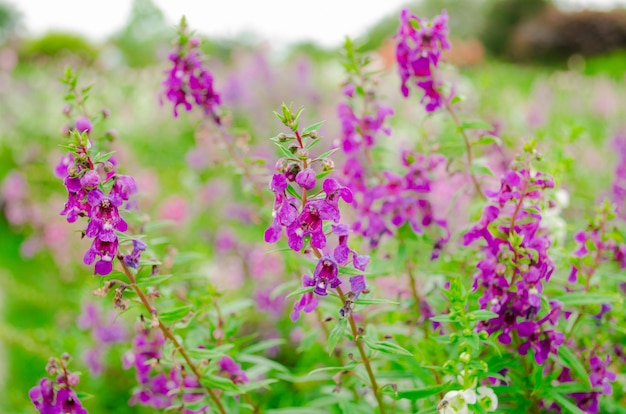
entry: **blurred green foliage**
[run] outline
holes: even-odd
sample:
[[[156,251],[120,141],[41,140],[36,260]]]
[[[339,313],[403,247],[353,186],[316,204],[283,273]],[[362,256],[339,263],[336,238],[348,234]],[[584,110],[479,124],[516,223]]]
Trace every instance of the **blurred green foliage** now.
[[[86,63],[93,63],[96,59],[99,52],[97,48],[81,35],[72,33],[64,32],[52,31],[38,38],[31,40],[25,42],[19,50],[20,60],[31,60],[45,58],[56,59],[60,59],[68,57],[75,57]]]

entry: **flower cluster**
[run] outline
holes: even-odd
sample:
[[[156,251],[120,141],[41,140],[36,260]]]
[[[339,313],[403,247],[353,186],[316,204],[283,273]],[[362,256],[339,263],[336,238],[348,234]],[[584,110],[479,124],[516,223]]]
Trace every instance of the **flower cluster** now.
[[[571,284],[577,282],[580,275],[585,282],[585,289],[589,290],[591,279],[598,267],[603,263],[611,260],[617,263],[621,269],[626,268],[626,244],[621,241],[621,237],[616,237],[616,232],[609,231],[611,223],[619,212],[612,203],[606,201],[601,205],[597,207],[597,215],[590,222],[586,230],[580,230],[574,235],[574,239],[577,245],[577,249],[573,253],[573,265],[568,280]]]
[[[65,215],[69,224],[77,221],[79,217],[85,217],[89,219],[84,235],[94,239],[91,246],[84,256],[84,263],[90,265],[95,262],[95,273],[99,275],[108,275],[112,270],[112,263],[118,252],[119,241],[116,232],[125,232],[128,228],[126,221],[121,217],[119,209],[125,201],[129,201],[131,196],[137,192],[137,187],[135,181],[131,176],[116,174],[114,162],[109,155],[93,154],[91,141],[89,135],[91,124],[84,120],[83,130],[79,132],[77,120],[71,152],[62,158],[55,171],[58,177],[63,179],[68,193],[68,199],[60,215]]]
[[[444,234],[436,241],[432,254],[433,259],[438,257],[441,249],[448,240],[450,236],[446,220],[436,215],[429,197],[431,190],[431,176],[438,167],[445,163],[445,157],[433,155],[429,157],[405,151],[402,155],[402,162],[406,172],[402,175],[387,171],[383,172],[384,179],[381,183],[363,192],[361,201],[357,204],[359,214],[352,228],[368,239],[373,247],[377,246],[382,236],[395,234],[392,228],[404,226],[407,222],[416,233],[422,233],[424,228],[434,225],[440,228]]]
[[[598,389],[598,391],[582,392],[577,392],[568,394],[575,402],[578,407],[585,413],[594,414],[600,412],[599,407],[599,399],[601,395],[611,395],[613,390],[611,383],[616,380],[616,374],[608,369],[611,361],[610,354],[603,359],[596,355],[592,355],[588,362],[589,366],[589,382],[593,388]],[[573,382],[570,369],[565,366],[557,379],[560,383],[568,383]],[[557,409],[559,408],[555,405],[550,408]]]
[[[93,347],[86,350],[83,356],[84,361],[92,374],[97,375],[103,373],[103,358],[108,348],[113,344],[123,342],[127,339],[126,329],[120,322],[115,320],[116,314],[112,312],[104,315],[100,308],[94,303],[87,303],[77,321],[78,327],[83,330],[90,330],[95,344]]]
[[[313,293],[322,296],[327,295],[327,288],[338,288],[341,283],[338,267],[347,264],[351,256],[354,268],[364,272],[370,257],[360,255],[348,246],[349,227],[339,223],[341,216],[339,205],[340,200],[350,204],[353,200],[353,195],[350,189],[339,184],[335,179],[327,178],[323,181],[321,191],[309,197],[309,192],[317,186],[318,175],[312,167],[317,163],[321,163],[322,174],[330,172],[333,165],[332,161],[326,158],[333,150],[314,159],[310,158],[308,149],[319,140],[317,129],[320,124],[306,128],[301,135],[298,126],[300,111],[294,114],[288,106],[282,105],[283,114],[277,114],[282,123],[292,130],[293,135],[281,134],[274,139],[286,157],[278,161],[276,165],[278,172],[271,177],[270,188],[274,193],[273,222],[265,232],[265,242],[276,243],[280,238],[285,227],[289,247],[299,253],[308,244],[318,260],[313,277],[303,275],[303,284],[305,288],[310,288],[295,305],[291,317],[294,321],[298,319],[301,311],[310,312],[314,310],[318,303]],[[327,233],[329,225],[339,242],[331,254],[324,251],[327,245]],[[295,141],[286,149],[283,144]]]
[[[613,201],[617,206],[617,214],[622,219],[626,219],[626,142],[626,134],[619,134],[614,139],[614,146],[619,157],[617,168],[616,166],[614,181],[612,187]]]
[[[75,373],[68,371],[67,366],[70,359],[69,354],[65,354],[59,359],[51,357],[46,367],[46,370],[50,376],[56,376],[56,380],[52,380],[48,378],[43,378],[38,385],[32,388],[29,393],[30,398],[38,412],[42,414],[87,414],[87,410],[82,405],[74,389],[79,384],[79,376]]]
[[[126,370],[134,366],[138,384],[129,402],[132,406],[137,404],[158,409],[164,409],[180,405],[184,414],[199,414],[208,412],[210,406],[206,405],[192,409],[185,407],[185,404],[200,402],[203,398],[204,394],[198,390],[200,386],[196,377],[189,375],[179,366],[173,366],[168,370],[159,366],[158,362],[163,356],[163,347],[165,340],[161,331],[147,329],[140,325],[133,341],[133,348],[123,356],[123,365]]]
[[[438,67],[442,50],[449,49],[450,45],[448,38],[448,16],[444,9],[441,15],[435,17],[431,22],[417,17],[405,8],[401,13],[399,30],[396,36],[398,43],[396,49],[396,59],[398,63],[398,69],[401,80],[401,92],[407,98],[409,94],[409,88],[407,84],[411,78],[415,78],[415,85],[424,91],[421,101],[427,112],[433,112],[442,106],[442,101],[447,98],[443,97],[438,89],[439,85],[432,70]]]
[[[342,282],[339,277],[339,266],[344,266],[350,262],[356,270],[365,271],[369,261],[369,257],[361,255],[348,247],[349,227],[343,223],[338,225],[332,225],[332,231],[338,238],[338,243],[332,253],[327,253],[320,257],[313,273],[313,277],[307,275],[303,275],[302,280],[303,287],[313,288],[312,290],[304,293],[300,299],[295,303],[291,316],[292,322],[298,320],[301,312],[310,313],[316,308],[319,302],[316,295],[323,296],[327,296],[327,288],[337,288]],[[365,279],[364,275],[359,275],[350,277],[351,293],[354,298],[357,298],[359,294],[366,290]]]
[[[223,356],[219,362],[220,373],[228,378],[235,384],[244,384],[249,382],[248,378],[245,372],[242,370],[240,365],[236,363],[233,359],[228,356]]]
[[[190,111],[193,107],[193,103],[199,107],[218,124],[222,123],[216,110],[220,102],[220,96],[215,90],[213,84],[213,76],[203,65],[201,52],[199,48],[201,42],[199,38],[189,36],[184,17],[180,25],[180,30],[176,48],[168,57],[173,66],[166,72],[167,77],[163,82],[165,97],[174,105],[173,110],[174,116],[178,117],[178,107],[182,104],[186,111]]]
[[[482,289],[484,293],[479,300],[480,307],[495,312],[499,316],[484,322],[481,327],[489,333],[500,332],[498,339],[502,344],[510,344],[514,331],[523,341],[518,350],[520,354],[526,355],[530,349],[534,350],[535,361],[541,365],[564,341],[564,335],[547,326],[557,324],[561,307],[558,302],[550,302],[550,309],[544,312],[545,316],[538,317],[542,306],[542,292],[554,270],[554,265],[547,253],[551,243],[547,235],[542,234],[540,203],[543,190],[555,187],[552,178],[539,172],[533,173],[528,168],[517,171],[509,170],[504,174],[499,191],[487,193],[492,203],[485,208],[481,220],[464,235],[464,246],[482,238],[486,244],[484,250],[486,257],[477,264],[478,271],[474,280],[474,289]]]

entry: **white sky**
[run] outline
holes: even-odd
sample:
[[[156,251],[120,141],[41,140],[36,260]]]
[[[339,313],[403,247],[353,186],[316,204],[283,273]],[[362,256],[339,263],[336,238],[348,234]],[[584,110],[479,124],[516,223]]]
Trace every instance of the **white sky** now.
[[[244,31],[257,33],[266,38],[283,42],[311,39],[327,46],[335,46],[341,44],[345,36],[357,37],[380,18],[400,8],[407,0],[153,0],[164,12],[168,21],[173,25],[177,23],[182,15],[186,15],[192,28],[206,35],[232,36]],[[22,14],[27,29],[34,34],[41,34],[53,28],[78,32],[97,41],[113,33],[126,22],[131,8],[131,0],[9,0]],[[556,0],[560,3],[574,4],[601,8],[616,2],[625,4],[626,0]]]

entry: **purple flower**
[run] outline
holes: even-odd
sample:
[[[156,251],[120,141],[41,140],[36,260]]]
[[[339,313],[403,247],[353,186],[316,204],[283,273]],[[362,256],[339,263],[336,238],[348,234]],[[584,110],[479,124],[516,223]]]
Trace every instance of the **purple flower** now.
[[[314,278],[315,287],[314,292],[321,296],[326,296],[328,285],[332,288],[339,286],[342,283],[338,277],[338,265],[334,258],[329,255],[324,255],[318,262],[314,271],[313,280]]]
[[[296,183],[306,190],[310,190],[314,188],[316,184],[316,173],[312,169],[308,168],[301,171],[296,175],[295,179]]]
[[[75,126],[77,131],[82,133],[83,132],[90,133],[92,129],[92,124],[89,118],[85,117],[81,117],[76,120],[76,122]]]
[[[361,293],[367,289],[365,281],[365,276],[363,275],[356,275],[358,276],[354,276],[349,279],[351,288],[351,290],[354,294],[356,300],[360,294]]]
[[[131,253],[124,256],[124,263],[129,267],[136,269],[138,269],[139,265],[139,261],[141,257],[141,253],[147,249],[147,245],[142,241],[138,239],[133,239],[132,243],[133,247],[133,251]]]
[[[319,303],[317,298],[313,292],[305,292],[302,296],[294,305],[293,311],[290,315],[292,321],[294,322],[298,320],[301,312],[309,313],[316,309]],[[302,282],[304,287],[311,287],[315,286],[315,279],[307,275],[303,275]]]
[[[233,359],[228,356],[223,356],[219,362],[220,371],[225,374],[236,384],[244,384],[249,382],[249,381],[244,371],[242,370],[240,365],[236,363]]]
[[[166,72],[167,77],[163,82],[165,96],[173,105],[174,116],[178,118],[178,107],[182,105],[189,112],[193,106],[192,102],[200,108],[218,124],[222,122],[217,113],[217,108],[221,102],[220,96],[215,90],[213,84],[213,76],[203,65],[199,49],[195,43],[179,44],[176,50],[169,55],[169,59],[172,64],[171,69]]]
[[[104,276],[109,274],[112,270],[112,261],[116,256],[118,249],[118,242],[117,238],[111,242],[102,241],[100,238],[96,238],[89,249],[85,254],[83,260],[86,265],[91,265],[95,260],[97,255],[101,258],[95,263],[95,274]]]
[[[443,98],[437,88],[437,84],[434,78],[433,69],[438,67],[442,50],[449,49],[450,45],[448,39],[447,13],[444,9],[441,15],[435,17],[430,24],[426,19],[421,19],[414,15],[409,10],[405,9],[401,13],[399,30],[396,36],[399,40],[396,49],[396,58],[398,65],[398,71],[401,81],[401,92],[406,97],[410,96],[408,83],[411,78],[415,78],[415,85],[423,90],[424,95],[421,101],[425,106],[426,112],[432,112],[442,106]]]

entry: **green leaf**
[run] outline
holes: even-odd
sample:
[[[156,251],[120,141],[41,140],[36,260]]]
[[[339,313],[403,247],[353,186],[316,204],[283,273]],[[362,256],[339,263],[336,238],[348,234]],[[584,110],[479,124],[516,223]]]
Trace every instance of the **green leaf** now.
[[[288,184],[287,191],[289,194],[295,197],[299,200],[301,200],[301,195],[295,190],[291,184]]]
[[[305,286],[307,287],[302,287],[292,292],[285,297],[288,298],[289,298],[296,295],[300,295],[308,292],[312,292],[315,288],[315,286]]]
[[[202,376],[201,381],[202,384],[212,388],[215,388],[226,391],[240,391],[236,384],[233,383],[230,379],[210,374],[207,373]]]
[[[420,389],[402,390],[398,390],[394,397],[396,399],[407,399],[413,401],[422,399],[447,391],[450,385],[450,381],[443,384],[421,388]],[[393,391],[389,391],[385,390],[385,393],[393,393]]]
[[[264,351],[268,349],[276,346],[280,346],[286,343],[286,340],[281,338],[277,338],[273,339],[270,339],[255,343],[252,345],[242,350],[242,353],[251,354]]]
[[[139,287],[157,286],[170,279],[172,277],[171,273],[166,275],[148,276],[147,276],[137,281],[136,285]]]
[[[242,393],[247,393],[247,392],[262,388],[269,388],[269,384],[270,385],[279,381],[276,379],[264,379],[260,381],[258,381],[250,382],[246,384],[243,384],[239,386],[239,391]]]
[[[306,128],[302,131],[302,135],[308,134],[309,133],[313,131],[317,131],[324,123],[326,121],[322,121],[317,123],[316,123]]]
[[[569,412],[573,414],[583,414],[585,413],[581,410],[565,396],[558,393],[554,392],[549,394],[549,398],[553,399],[556,402],[564,409]]]
[[[489,145],[493,144],[502,145],[502,142],[500,138],[496,136],[490,135],[483,135],[473,144],[478,145]]]
[[[220,358],[226,355],[227,351],[235,346],[231,344],[227,344],[229,345],[224,345],[211,349],[195,348],[197,349],[185,349],[190,357],[195,359],[202,360],[204,359],[209,360]]]
[[[364,305],[377,304],[388,304],[399,305],[399,302],[391,300],[386,299],[366,298],[360,298],[355,301],[356,304]]]
[[[265,367],[269,370],[275,370],[281,372],[289,373],[289,369],[283,365],[275,361],[269,359],[262,356],[256,355],[252,355],[240,354],[237,359],[241,362],[245,362],[249,363],[254,364],[255,367]]]
[[[329,355],[331,355],[340,339],[345,336],[345,332],[347,325],[348,320],[344,318],[339,320],[329,335],[328,344],[328,351]]]
[[[410,352],[404,348],[397,344],[391,342],[385,341],[374,341],[364,338],[365,342],[370,349],[379,351],[385,353],[392,354],[409,356],[414,357],[413,353]]]
[[[279,143],[275,143],[275,144],[279,149],[283,156],[287,158],[294,158],[294,154],[289,151],[289,149]]]
[[[598,293],[578,292],[570,292],[552,299],[559,301],[565,306],[581,306],[606,303],[621,302],[622,298],[618,295]]]
[[[451,322],[453,321],[452,316],[454,315],[449,314],[446,314],[442,315],[438,315],[430,318],[431,321],[438,322]]]
[[[338,148],[335,148],[325,152],[316,158],[317,160],[321,160],[322,159],[327,158],[338,150]]]
[[[494,176],[494,174],[490,168],[486,165],[482,163],[477,160],[473,160],[475,161],[472,164],[470,169],[472,173],[480,175],[483,175]]]
[[[499,317],[497,316],[499,315],[495,313],[487,310],[477,310],[467,314],[468,317],[471,317],[476,321],[488,320]]]
[[[589,380],[589,375],[587,371],[581,362],[576,356],[571,349],[566,346],[560,346],[558,349],[558,355],[562,360],[565,366],[566,366],[576,373],[578,377],[589,390],[591,386]]]
[[[468,121],[463,121],[461,124],[460,128],[464,130],[472,129],[476,129],[489,130],[493,129],[493,126],[489,123],[485,121],[481,120],[470,120]]]
[[[177,321],[188,315],[192,308],[189,304],[184,306],[167,311],[159,312],[158,316],[161,321],[165,323]]]
[[[351,362],[345,366],[337,367],[338,366],[332,367],[324,367],[316,369],[308,373],[308,375],[313,375],[322,372],[334,372],[347,371],[351,370],[355,368],[357,364],[353,362]]]

